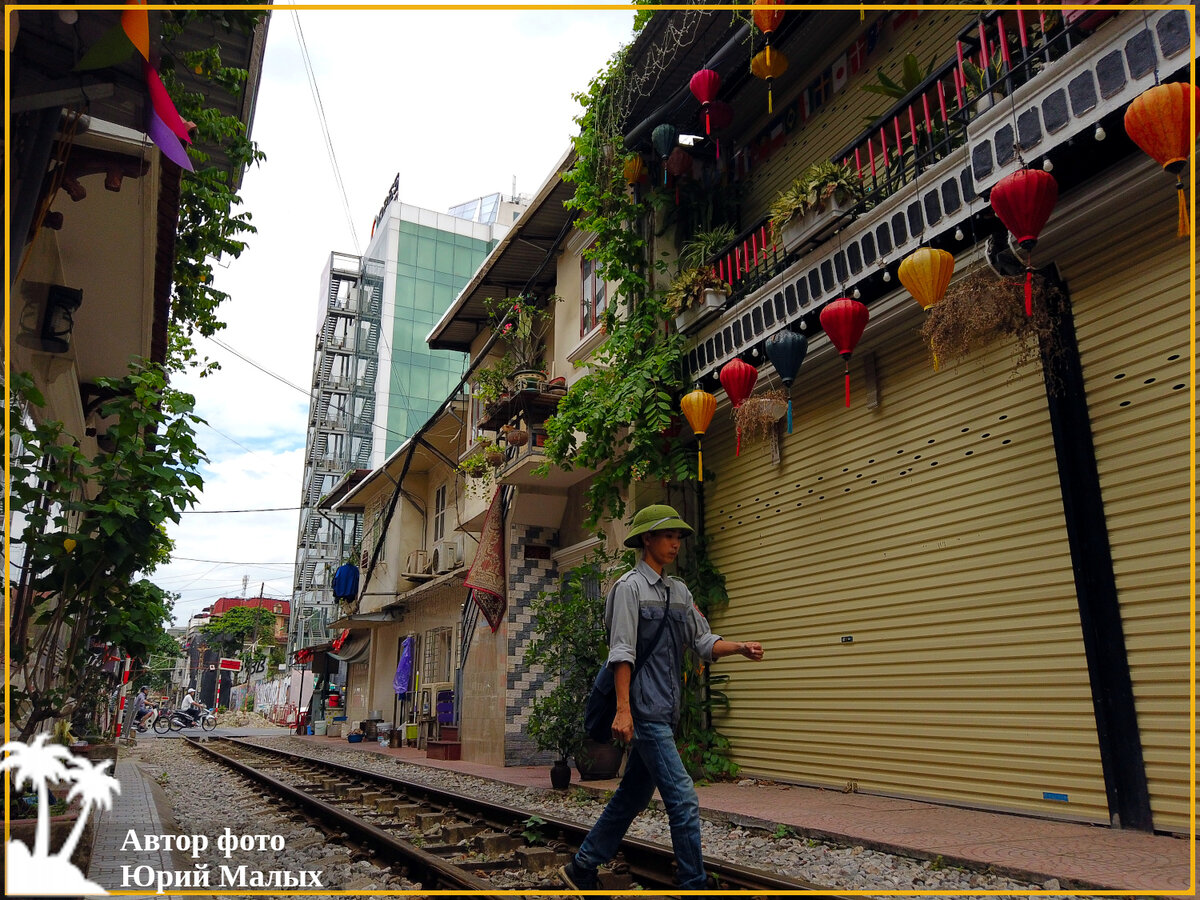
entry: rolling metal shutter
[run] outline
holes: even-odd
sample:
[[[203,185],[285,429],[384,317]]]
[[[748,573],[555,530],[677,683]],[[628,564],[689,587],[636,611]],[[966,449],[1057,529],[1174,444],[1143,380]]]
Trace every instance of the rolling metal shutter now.
[[[1056,254],[1071,293],[1132,680],[1155,828],[1187,832],[1190,812],[1189,579],[1189,395],[1195,367],[1189,351],[1189,244],[1175,239],[1176,209],[1173,184],[1152,162],[1141,158],[1104,181],[1106,198],[1084,215],[1059,227],[1070,239]]]
[[[795,433],[784,438],[778,467],[762,444],[745,447],[736,459],[727,405],[720,407],[705,441],[705,520],[714,560],[727,579],[730,605],[713,616],[713,630],[735,639],[761,639],[767,652],[763,664],[718,663],[730,676],[731,711],[715,722],[733,740],[734,758],[745,773],[825,786],[1102,822],[1108,814],[1053,446],[1040,369],[1014,378],[1008,344],[974,354],[957,367],[934,371],[917,331],[922,313],[909,301],[902,313],[871,323],[854,356],[852,408],[843,407],[842,363],[817,336],[793,392]],[[869,410],[863,362],[874,352],[879,405]]]

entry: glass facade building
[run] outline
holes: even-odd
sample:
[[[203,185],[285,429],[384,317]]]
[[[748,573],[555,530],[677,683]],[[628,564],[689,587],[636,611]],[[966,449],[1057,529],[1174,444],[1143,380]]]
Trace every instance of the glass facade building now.
[[[362,523],[352,516],[318,510],[317,505],[350,471],[376,469],[430,418],[460,380],[469,359],[461,352],[430,349],[424,339],[528,202],[528,198],[506,198],[497,193],[456,205],[448,215],[403,203],[398,199],[398,175],[373,225],[370,242],[363,256],[332,253],[322,275],[296,559],[291,636],[293,649],[329,639],[328,624],[337,617],[331,578],[338,565],[353,558],[362,536]]]

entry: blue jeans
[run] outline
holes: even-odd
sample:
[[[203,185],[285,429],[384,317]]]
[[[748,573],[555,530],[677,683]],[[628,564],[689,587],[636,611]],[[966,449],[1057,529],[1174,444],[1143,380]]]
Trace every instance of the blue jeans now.
[[[644,722],[634,719],[635,738],[625,773],[618,788],[584,841],[575,857],[576,867],[591,872],[614,857],[633,819],[647,807],[657,786],[668,815],[680,886],[689,890],[706,887],[706,875],[702,859],[699,806],[693,783],[682,762],[675,744],[671,726],[664,723]]]

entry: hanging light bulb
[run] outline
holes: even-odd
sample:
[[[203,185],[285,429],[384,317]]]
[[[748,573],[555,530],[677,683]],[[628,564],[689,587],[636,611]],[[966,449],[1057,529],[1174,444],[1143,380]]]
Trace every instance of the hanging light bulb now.
[[[1098,125],[1095,130],[1094,137],[1096,141],[1101,141],[1105,140],[1106,136],[1106,132],[1102,125]]]
[[[885,283],[891,281],[891,275],[889,271],[885,269],[883,274],[882,279]]]
[[[853,291],[851,296],[856,300],[861,298],[861,291],[856,287]]]
[[[960,242],[965,239],[965,235],[961,227],[957,227],[955,231],[953,237],[956,242]]]
[[[1047,172],[1052,172],[1054,167],[1052,160],[1047,156],[1043,161],[1042,166],[1043,170]]]

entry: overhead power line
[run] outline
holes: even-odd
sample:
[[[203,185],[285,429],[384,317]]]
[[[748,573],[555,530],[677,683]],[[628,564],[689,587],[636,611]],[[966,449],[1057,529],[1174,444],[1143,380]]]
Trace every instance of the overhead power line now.
[[[326,147],[347,218],[356,255],[361,255],[360,247],[347,193],[337,160],[325,112],[302,28],[298,11],[293,9],[292,14],[302,59],[315,105]]]

